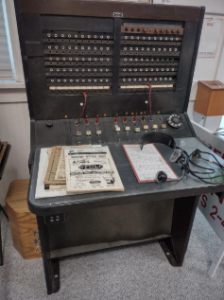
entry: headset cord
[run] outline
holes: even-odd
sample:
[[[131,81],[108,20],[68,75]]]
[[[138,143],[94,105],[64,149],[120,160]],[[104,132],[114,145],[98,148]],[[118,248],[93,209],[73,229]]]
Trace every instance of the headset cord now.
[[[215,162],[211,161],[200,156],[200,158],[208,162],[210,162],[216,164],[222,172],[223,173],[215,176],[207,177],[203,177],[203,176],[214,174],[217,170],[210,168],[205,168],[207,167],[200,166],[193,162],[191,158],[195,153],[195,151],[193,151],[189,156],[188,153],[186,151],[178,147],[184,154],[184,158],[182,157],[179,161],[180,166],[181,164],[183,171],[184,169],[187,174],[189,173],[193,176],[197,178],[203,182],[207,184],[216,184],[218,183],[209,181],[217,178],[224,177],[224,166],[221,165],[217,159],[212,153],[206,152],[199,152],[201,153],[210,155],[217,161]],[[190,166],[190,164],[191,164],[199,168],[206,170],[210,171],[209,172],[205,172],[193,171]],[[182,179],[183,175],[183,173],[181,177]],[[199,176],[199,174],[202,175],[202,176]]]

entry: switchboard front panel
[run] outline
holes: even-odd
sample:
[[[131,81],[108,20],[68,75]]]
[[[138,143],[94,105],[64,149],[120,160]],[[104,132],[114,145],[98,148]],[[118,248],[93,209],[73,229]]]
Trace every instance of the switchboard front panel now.
[[[84,115],[92,118],[109,116],[113,117],[144,113],[150,114],[148,99],[151,92],[152,106],[152,114],[180,114],[186,112],[194,70],[203,12],[198,8],[141,4],[137,10],[130,2],[125,5],[115,2],[85,1],[84,7],[81,1],[75,1],[69,0],[65,6],[59,1],[57,5],[51,1],[39,1],[33,0],[28,3],[24,0],[20,0],[17,8],[21,26],[20,37],[28,95],[30,106],[31,118],[36,120],[78,118],[83,100],[83,91],[88,96]]]

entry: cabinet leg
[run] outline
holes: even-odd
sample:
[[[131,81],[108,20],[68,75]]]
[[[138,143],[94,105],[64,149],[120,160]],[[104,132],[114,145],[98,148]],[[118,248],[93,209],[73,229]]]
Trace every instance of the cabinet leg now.
[[[176,266],[182,266],[184,262],[185,254],[187,250],[188,244],[195,215],[198,201],[199,197],[192,196],[194,197],[179,198],[175,200],[174,205],[172,225],[171,232],[171,237],[164,240],[160,242],[162,248],[171,265]]]
[[[37,220],[39,233],[40,242],[41,246],[43,263],[45,275],[46,284],[47,288],[47,293],[50,294],[58,292],[58,291],[60,287],[59,260],[57,259],[51,259],[50,256],[49,242],[48,227],[44,222],[44,218],[40,216],[37,216]]]

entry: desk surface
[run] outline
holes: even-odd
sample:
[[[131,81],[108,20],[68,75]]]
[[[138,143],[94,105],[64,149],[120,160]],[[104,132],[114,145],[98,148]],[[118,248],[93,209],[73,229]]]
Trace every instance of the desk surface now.
[[[32,175],[30,183],[28,204],[31,211],[32,212],[38,215],[43,215],[66,212],[70,212],[73,210],[113,205],[125,204],[137,202],[166,200],[185,197],[196,196],[205,193],[211,193],[223,191],[224,186],[219,184],[214,184],[208,185],[194,178],[190,175],[186,176],[180,181],[167,182],[162,184],[154,183],[138,183],[122,147],[122,143],[118,144],[108,144],[122,181],[125,188],[125,192],[104,192],[87,194],[71,195],[60,197],[37,199],[35,199],[35,194],[38,171],[40,154],[40,148],[36,149],[35,158]],[[206,147],[196,138],[181,138],[179,139],[175,139],[178,146],[187,151],[189,154],[197,148],[203,151],[212,152]],[[172,151],[172,150],[166,146],[157,143],[156,146],[168,162]],[[173,170],[181,177],[182,172],[179,165],[173,164],[172,165]],[[224,162],[221,158],[217,156],[220,162],[224,164]],[[204,162],[200,165],[208,166],[208,164]]]

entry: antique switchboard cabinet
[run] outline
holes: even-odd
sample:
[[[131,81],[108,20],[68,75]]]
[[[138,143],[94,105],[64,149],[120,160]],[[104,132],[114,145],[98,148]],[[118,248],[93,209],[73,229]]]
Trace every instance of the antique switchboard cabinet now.
[[[189,176],[177,182],[153,183],[138,183],[122,147],[122,143],[140,143],[143,135],[148,132],[162,132],[173,136],[177,144],[190,153],[196,148],[205,148],[197,139],[187,114],[187,109],[194,71],[204,13],[204,7],[153,5],[149,4],[107,1],[43,0],[15,0],[15,4],[30,115],[31,143],[29,166],[31,175],[28,202],[30,209],[37,217],[48,294],[59,291],[59,258],[85,252],[143,242],[159,241],[170,263],[174,266],[182,266],[197,205],[197,196],[205,192],[219,192],[223,188],[218,185],[208,185]],[[36,199],[35,194],[38,175],[42,168],[39,164],[41,148],[63,145],[108,145],[125,188],[125,192],[105,192],[42,198]],[[168,161],[173,150],[158,143],[158,149]],[[179,176],[182,171],[178,165],[171,166]],[[81,120],[77,121],[84,106],[84,110]]]

